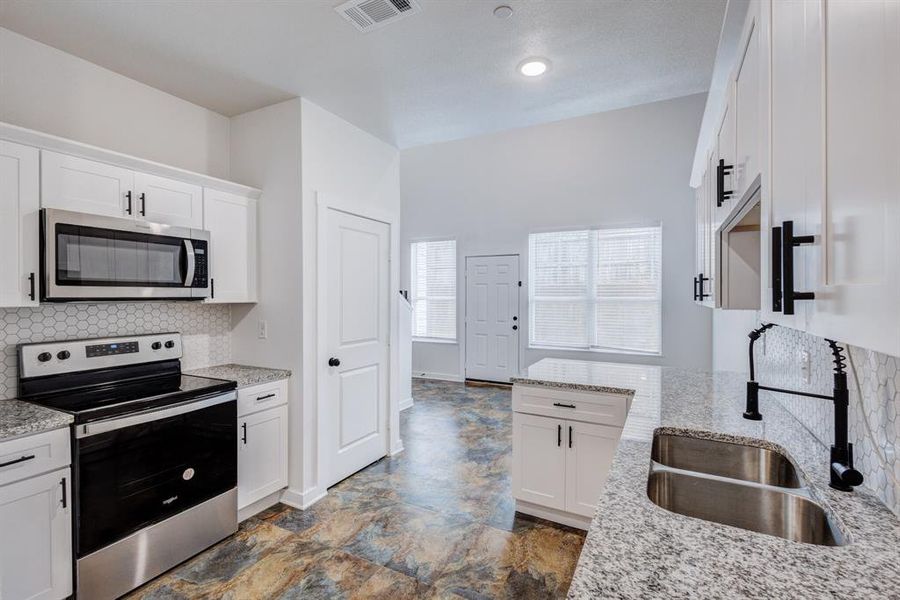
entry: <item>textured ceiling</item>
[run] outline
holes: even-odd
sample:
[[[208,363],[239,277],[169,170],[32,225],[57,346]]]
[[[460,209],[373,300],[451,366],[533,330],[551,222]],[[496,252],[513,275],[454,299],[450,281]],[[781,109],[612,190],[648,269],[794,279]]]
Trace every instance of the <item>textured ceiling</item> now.
[[[540,123],[705,91],[709,86],[726,1],[720,0],[419,0],[423,12],[363,35],[332,10],[341,0],[246,1],[238,0],[171,1],[99,0],[0,0],[0,25],[220,113],[234,115],[298,95],[303,96],[400,148]],[[551,59],[553,69],[541,79],[527,80],[516,72],[516,65],[533,54]],[[506,3],[516,11],[503,21],[491,16],[495,6]]]

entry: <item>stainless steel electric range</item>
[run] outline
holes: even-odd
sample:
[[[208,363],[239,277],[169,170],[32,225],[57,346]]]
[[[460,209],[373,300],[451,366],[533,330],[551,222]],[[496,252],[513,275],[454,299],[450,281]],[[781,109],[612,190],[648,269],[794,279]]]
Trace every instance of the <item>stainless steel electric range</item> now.
[[[18,349],[20,370],[20,398],[74,415],[72,431],[75,573],[78,598],[97,600],[116,598],[237,531],[237,443],[236,382],[181,374],[182,339],[179,333],[162,334],[19,345]]]

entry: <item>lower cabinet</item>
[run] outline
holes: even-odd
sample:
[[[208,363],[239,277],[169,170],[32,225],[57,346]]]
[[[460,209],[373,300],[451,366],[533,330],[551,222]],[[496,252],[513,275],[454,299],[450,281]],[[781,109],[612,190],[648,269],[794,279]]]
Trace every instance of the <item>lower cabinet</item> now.
[[[22,600],[55,600],[69,597],[72,593],[72,529],[70,468],[66,468],[0,486],[0,580],[0,598]]]
[[[601,424],[519,412],[513,412],[513,452],[512,487],[518,511],[578,527],[587,527],[602,493],[622,431],[622,426]],[[514,395],[522,394],[514,389]]]
[[[287,386],[285,381],[239,389],[238,445],[238,508],[242,509],[288,486],[288,421]]]

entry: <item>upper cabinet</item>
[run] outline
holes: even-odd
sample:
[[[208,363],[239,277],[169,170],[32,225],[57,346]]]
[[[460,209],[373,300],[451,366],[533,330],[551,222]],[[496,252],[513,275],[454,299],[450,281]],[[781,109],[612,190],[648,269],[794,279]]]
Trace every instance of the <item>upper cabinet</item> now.
[[[733,196],[740,200],[753,181],[760,173],[761,112],[760,107],[762,91],[761,80],[761,39],[757,6],[751,5],[741,42],[738,48],[738,59],[733,78],[734,117],[735,165],[733,173]]]
[[[43,151],[41,175],[42,185],[42,207],[56,208],[107,216],[120,217],[189,228],[202,228],[202,188],[198,185],[127,169],[109,164],[49,151]]]
[[[0,258],[0,307],[34,306],[38,304],[39,267],[38,224],[39,198],[39,152],[36,148],[0,140]]]
[[[211,295],[207,302],[226,303],[253,302],[257,300],[256,286],[257,236],[257,201],[251,198],[205,188],[203,200],[203,227],[210,232]]]

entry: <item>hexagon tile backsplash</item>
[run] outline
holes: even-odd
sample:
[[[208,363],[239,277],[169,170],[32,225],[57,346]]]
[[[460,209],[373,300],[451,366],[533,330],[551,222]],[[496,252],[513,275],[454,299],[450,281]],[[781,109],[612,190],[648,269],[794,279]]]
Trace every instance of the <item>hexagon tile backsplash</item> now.
[[[177,331],[182,333],[184,345],[182,364],[184,370],[231,362],[231,314],[229,305],[210,305],[186,302],[174,303],[146,302],[142,303],[69,304],[47,304],[34,308],[0,309],[0,399],[13,398],[17,395],[18,371],[16,347],[19,343],[143,334]]]
[[[865,484],[895,513],[900,515],[900,455],[900,357],[894,357],[857,347],[843,345],[849,354],[847,369],[850,392],[850,439],[854,446],[854,464],[865,476]],[[773,386],[831,395],[833,387],[833,365],[831,352],[826,341],[822,338],[784,327],[776,327],[767,332],[756,348],[757,377],[760,382]],[[772,395],[826,446],[833,444],[833,405],[827,401],[785,394]],[[810,368],[808,376],[800,369],[802,352],[808,352]]]

